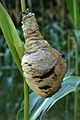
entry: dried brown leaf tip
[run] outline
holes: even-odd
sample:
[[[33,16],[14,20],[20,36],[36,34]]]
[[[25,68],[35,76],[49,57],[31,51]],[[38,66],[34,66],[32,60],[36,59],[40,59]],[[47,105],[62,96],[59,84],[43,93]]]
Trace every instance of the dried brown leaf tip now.
[[[31,13],[27,10],[24,14],[22,20],[22,27],[25,39],[25,52],[21,63],[24,75],[26,79],[27,83],[31,89],[39,95],[43,97],[49,97],[53,95],[54,93],[58,91],[61,85],[61,83],[66,72],[67,66],[66,60],[62,56],[57,50],[51,47],[49,43],[45,40],[43,38],[39,30],[39,26],[38,26],[36,18],[34,13]]]

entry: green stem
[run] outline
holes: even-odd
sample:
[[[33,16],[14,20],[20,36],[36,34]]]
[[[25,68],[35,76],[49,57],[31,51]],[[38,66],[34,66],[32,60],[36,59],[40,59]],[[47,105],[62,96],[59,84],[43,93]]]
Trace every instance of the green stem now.
[[[74,97],[74,120],[78,120],[78,109],[77,111],[78,105],[78,91],[76,89]],[[75,49],[75,65],[76,73],[76,77],[78,74],[78,49],[77,40],[75,40],[75,46],[76,44]],[[76,25],[78,25],[77,22],[77,18],[78,20],[77,15],[77,6],[76,2],[78,1],[74,0],[73,1],[74,5],[73,3],[74,16],[74,23],[76,30],[78,26]]]
[[[76,6],[77,8],[76,1],[77,0],[73,0],[73,5],[74,17],[74,24],[76,29],[77,25],[77,16],[76,18],[77,14],[77,10]]]
[[[76,59],[75,64],[76,72],[76,76],[78,76],[78,44],[76,39],[75,42],[75,57]]]
[[[24,80],[24,120],[29,120],[29,89],[25,79]]]
[[[78,120],[78,112],[77,107],[78,109],[78,91],[76,89],[74,96],[74,120]],[[77,77],[78,73],[78,46],[77,41],[76,39],[74,44],[75,46],[75,66],[76,72],[75,72]]]
[[[26,7],[25,0],[21,0],[21,7],[23,13],[26,9]]]
[[[76,89],[74,96],[74,120],[78,120],[78,110],[77,112],[78,104],[78,91]]]
[[[30,12],[31,11],[32,13],[32,4],[31,0],[27,0]]]
[[[69,35],[70,31],[68,31],[68,39],[67,37],[68,41],[68,71],[70,68],[70,42]],[[70,76],[70,73],[69,74]]]
[[[70,42],[69,35],[70,31],[68,31],[67,38],[67,42],[68,42],[67,46],[68,52],[68,71],[70,68]],[[66,99],[66,103],[65,107],[66,119],[68,119],[68,104],[69,104],[68,100],[69,96],[67,94]],[[67,74],[70,75],[70,73]]]
[[[29,120],[29,88],[26,82],[25,77],[24,79],[24,120]],[[21,6],[22,12],[24,12],[26,8],[25,4],[25,0],[21,0]]]
[[[68,100],[69,96],[67,94],[66,98],[66,102],[65,109],[65,120],[68,120],[68,104],[69,104]]]

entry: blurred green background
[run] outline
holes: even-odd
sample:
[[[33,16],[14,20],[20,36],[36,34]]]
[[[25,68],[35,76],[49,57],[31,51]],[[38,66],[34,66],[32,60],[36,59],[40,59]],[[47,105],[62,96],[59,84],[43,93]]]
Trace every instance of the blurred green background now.
[[[40,25],[40,30],[45,39],[51,44],[51,46],[55,48],[63,54],[65,54],[64,55],[68,62],[68,70],[67,74],[70,75],[76,75],[75,59],[75,52],[76,46],[74,40],[75,39],[73,36],[69,31],[71,31],[74,27],[73,20],[72,22],[71,16],[68,9],[67,5],[66,0],[26,0],[26,7],[30,8],[31,11],[35,13],[38,21],[39,27]],[[17,112],[22,102],[23,98],[23,79],[17,67],[14,62],[10,52],[6,43],[3,35],[1,29],[0,32],[0,120],[15,120]],[[73,120],[73,111],[74,97],[74,93],[73,93],[69,95],[68,94],[68,99],[66,102],[66,98],[64,98],[57,102],[53,107],[48,113],[49,114],[45,114],[43,120],[67,120],[69,119],[64,119],[66,118],[66,116],[70,119],[69,120]],[[16,27],[18,33],[23,41],[24,41],[23,34],[21,27],[21,9],[20,0],[0,0],[0,1],[6,9],[9,14],[11,17]],[[78,75],[80,74],[80,53],[78,56]],[[80,102],[78,102],[78,111],[79,114],[80,113]],[[78,40],[78,51],[80,51],[80,43]],[[80,101],[80,98],[78,93],[78,101]],[[78,30],[79,34],[78,35],[80,40],[80,33]],[[80,115],[78,114],[78,116],[79,120],[80,119]],[[80,6],[80,2],[79,0],[79,4]]]

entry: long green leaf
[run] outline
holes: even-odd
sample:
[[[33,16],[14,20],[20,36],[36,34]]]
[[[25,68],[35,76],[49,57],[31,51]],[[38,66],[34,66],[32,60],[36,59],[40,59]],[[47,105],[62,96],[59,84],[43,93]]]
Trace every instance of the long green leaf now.
[[[80,29],[80,15],[79,6],[80,8],[79,4],[79,0],[67,0],[67,3],[69,11],[71,15],[76,29]]]
[[[30,94],[30,109],[29,114],[30,112],[30,116],[29,120],[40,120],[44,114],[46,112],[59,100],[61,99],[68,94],[76,90],[76,89],[80,83],[80,76],[76,77],[77,76],[70,76],[65,78],[64,79],[64,80],[62,84],[61,89],[51,97],[49,98],[47,98],[45,99],[35,94],[34,92]],[[23,120],[23,113],[22,115],[23,111],[23,105],[22,105],[20,110],[19,111],[17,116],[17,120]],[[19,119],[21,115],[22,119]]]
[[[9,48],[16,63],[20,71],[22,72],[21,65],[21,60],[20,59],[22,58],[24,50],[23,43],[21,41],[21,39],[20,39],[15,27],[10,17],[5,9],[0,2],[0,26],[2,31],[7,43]]]

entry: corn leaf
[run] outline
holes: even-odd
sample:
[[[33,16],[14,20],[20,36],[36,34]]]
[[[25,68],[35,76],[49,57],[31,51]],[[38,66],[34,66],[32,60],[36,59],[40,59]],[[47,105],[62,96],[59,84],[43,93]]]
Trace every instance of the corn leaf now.
[[[18,67],[21,72],[22,72],[21,65],[21,59],[23,55],[24,49],[23,44],[20,38],[19,37],[19,36],[13,23],[10,17],[5,9],[0,2],[0,26],[2,31],[7,43],[10,50],[14,59],[14,60]]]
[[[59,100],[61,99],[68,94],[76,90],[80,84],[80,76],[68,76],[70,77],[65,77],[62,84],[61,89],[51,97],[50,98],[46,98],[46,99],[41,97],[37,95],[33,92],[30,94],[30,105],[29,116],[30,114],[29,120],[41,120],[41,119],[44,114],[45,113]],[[24,112],[23,107],[24,106],[22,102],[21,108],[18,112],[17,116],[17,120],[23,120],[23,114],[22,113]],[[20,119],[21,117],[22,119]]]

